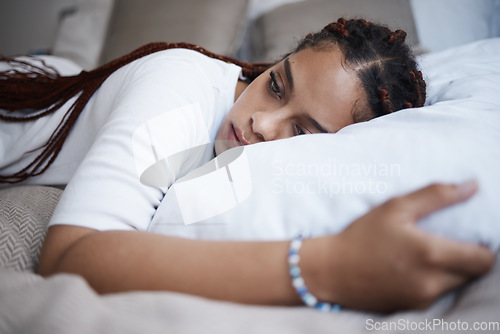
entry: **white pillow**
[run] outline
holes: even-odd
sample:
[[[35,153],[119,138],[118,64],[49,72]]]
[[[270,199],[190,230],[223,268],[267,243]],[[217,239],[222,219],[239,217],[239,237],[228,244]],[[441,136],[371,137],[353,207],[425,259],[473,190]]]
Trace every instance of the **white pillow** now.
[[[377,205],[397,195],[401,195],[435,182],[458,182],[472,178],[479,180],[480,192],[470,200],[435,213],[422,220],[419,224],[426,230],[460,240],[481,242],[497,250],[500,243],[500,207],[497,202],[500,195],[500,81],[500,38],[479,42],[440,53],[426,56],[420,63],[428,83],[428,105],[422,108],[405,110],[366,122],[348,126],[337,133],[295,137],[290,139],[247,146],[239,151],[231,150],[198,170],[177,181],[166,194],[150,226],[150,231],[165,234],[190,238],[244,240],[274,240],[289,239],[301,232],[313,236],[336,233]],[[190,212],[201,216],[197,222],[182,217]],[[184,187],[189,180],[198,182],[196,186]],[[213,175],[224,173],[225,181]]]

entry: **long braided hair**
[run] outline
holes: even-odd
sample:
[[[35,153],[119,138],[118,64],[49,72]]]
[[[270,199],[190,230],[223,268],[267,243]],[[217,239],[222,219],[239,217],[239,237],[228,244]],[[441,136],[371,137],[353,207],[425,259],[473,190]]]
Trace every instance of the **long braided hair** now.
[[[301,41],[293,52],[297,52],[310,47],[320,50],[326,50],[334,46],[339,47],[345,58],[345,65],[356,71],[365,91],[368,102],[368,110],[358,110],[355,116],[355,121],[362,121],[394,112],[402,109],[423,106],[426,98],[426,85],[421,73],[417,68],[417,64],[409,46],[405,43],[406,33],[402,30],[392,31],[387,27],[360,19],[347,20],[341,17],[339,20],[326,26],[318,33],[308,35]]]
[[[254,64],[215,54],[199,46],[187,43],[167,43],[159,42],[149,44],[91,71],[84,71],[74,76],[62,76],[53,68],[46,66],[37,66],[32,63],[10,57],[0,57],[0,61],[9,63],[12,67],[8,70],[0,72],[0,109],[8,111],[0,116],[0,120],[11,122],[25,122],[34,120],[54,112],[72,98],[77,97],[48,141],[34,160],[19,172],[9,175],[0,175],[0,183],[17,183],[45,172],[55,160],[76,120],[93,94],[112,73],[121,67],[135,60],[158,51],[174,48],[185,48],[197,51],[210,57],[241,66],[243,75],[251,82],[272,64],[262,63]],[[349,20],[342,19],[330,24],[317,33],[307,35],[292,53],[298,52],[306,48],[327,49],[334,45],[340,48],[345,58],[346,64],[356,70],[365,90],[368,100],[369,108],[355,115],[355,121],[363,121],[402,109],[422,106],[425,101],[425,83],[409,48],[404,42],[407,33],[401,30],[392,31],[388,28],[361,19]],[[15,111],[33,110],[35,112],[20,116],[11,114]]]
[[[0,108],[8,112],[0,115],[0,120],[11,122],[25,122],[32,121],[52,113],[60,108],[73,97],[78,96],[64,116],[62,120],[40,152],[33,161],[20,171],[10,175],[0,175],[0,183],[16,183],[21,182],[33,176],[39,175],[46,171],[55,160],[78,117],[91,97],[100,86],[114,71],[135,60],[150,54],[160,51],[175,48],[184,48],[194,50],[213,58],[238,65],[242,68],[242,73],[248,80],[252,80],[268,68],[269,64],[260,63],[254,64],[239,61],[235,59],[213,53],[197,45],[186,43],[168,43],[158,42],[145,45],[132,52],[91,71],[83,71],[73,76],[61,76],[55,69],[45,65],[39,66],[21,59],[0,56],[0,60],[11,65],[11,69],[0,72]],[[15,111],[34,110],[33,114],[13,115]]]

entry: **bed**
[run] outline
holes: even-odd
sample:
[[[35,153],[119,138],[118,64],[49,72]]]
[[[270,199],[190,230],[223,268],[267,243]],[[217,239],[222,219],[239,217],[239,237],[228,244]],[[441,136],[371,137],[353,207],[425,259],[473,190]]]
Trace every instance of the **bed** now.
[[[303,307],[273,307],[242,305],[205,299],[171,292],[136,292],[97,296],[81,277],[70,275],[58,275],[45,279],[35,274],[37,260],[47,223],[61,193],[60,189],[41,186],[25,186],[1,190],[0,198],[0,330],[5,333],[16,332],[64,333],[69,332],[121,333],[134,332],[166,332],[189,333],[193,332],[242,333],[296,333],[308,332],[323,333],[361,333],[366,331],[385,332],[389,329],[407,333],[423,328],[445,333],[461,326],[487,328],[492,332],[498,332],[500,324],[498,313],[500,306],[500,268],[497,263],[491,273],[460,290],[444,297],[428,309],[383,315],[346,310],[336,313],[323,313]],[[436,216],[435,220],[453,220],[456,224],[450,228],[443,225],[441,232],[447,234],[451,230],[466,231],[451,236],[485,243],[497,251],[500,239],[499,214],[495,204],[499,194],[498,179],[495,174],[500,164],[500,159],[494,150],[500,138],[500,99],[497,93],[500,89],[500,65],[497,55],[500,50],[500,39],[491,39],[430,55],[421,61],[429,76],[429,104],[415,112],[434,114],[454,112],[458,115],[481,116],[477,124],[480,135],[473,136],[471,140],[485,144],[474,151],[482,153],[463,160],[471,162],[454,170],[463,170],[450,179],[464,177],[476,172],[481,185],[480,200]],[[388,192],[387,196],[416,187],[450,172],[445,168],[427,177],[417,177]],[[237,228],[238,237],[256,238],[254,230]],[[369,123],[345,129],[342,139],[361,126],[364,133],[372,127]],[[458,155],[467,155],[472,147],[460,147]],[[255,150],[265,154],[265,145],[255,145]],[[376,205],[366,195],[361,202]],[[325,233],[324,226],[318,226],[314,233]],[[387,121],[382,120],[373,123],[376,128]],[[427,146],[425,150],[433,159],[432,150]],[[254,184],[253,191],[258,193],[260,185]],[[425,155],[421,151],[419,159],[425,161]],[[453,127],[460,129],[460,123],[453,123]],[[248,199],[252,205],[259,205],[252,199]],[[333,226],[331,232],[343,226]],[[361,214],[363,210],[359,210],[352,214]]]
[[[420,60],[429,85],[429,98],[425,107],[376,121],[345,128],[335,139],[322,140],[321,134],[310,139],[301,138],[251,147],[246,152],[254,178],[252,192],[241,206],[237,206],[214,217],[206,217],[191,226],[233,219],[246,214],[249,208],[271,203],[274,217],[280,217],[283,207],[293,206],[294,201],[317,207],[318,223],[308,227],[310,234],[336,233],[356,217],[388,198],[436,181],[454,182],[473,177],[478,179],[481,189],[476,198],[466,203],[430,217],[421,223],[421,227],[456,239],[483,243],[499,253],[500,237],[500,214],[497,206],[500,186],[497,175],[500,165],[498,146],[500,138],[500,39],[489,39],[423,56]],[[99,296],[79,276],[62,274],[45,279],[36,274],[37,260],[49,220],[63,190],[46,186],[23,186],[0,190],[0,333],[32,332],[41,333],[161,333],[165,332],[186,333],[364,333],[467,332],[500,333],[500,268],[499,259],[489,274],[442,298],[426,310],[381,314],[344,310],[338,313],[324,313],[304,307],[271,307],[221,302],[173,292],[132,292]],[[270,197],[258,196],[269,192],[276,169],[272,164],[253,164],[252,156],[270,154],[279,148],[284,160],[291,145],[305,154],[312,151],[310,146],[323,145],[335,149],[346,164],[359,163],[371,135],[398,124],[399,146],[389,146],[391,133],[377,138],[388,145],[387,150],[375,151],[364,161],[397,162],[401,167],[398,177],[378,179],[387,186],[382,194],[371,194],[367,191],[351,193],[346,196],[335,196],[335,205],[330,205],[333,197],[319,192],[305,196],[287,196],[275,193]],[[224,229],[201,234],[178,229],[179,206],[161,205],[151,228],[153,232],[196,238],[271,239],[289,238],[305,228],[298,218],[290,223],[282,214],[273,232],[257,224],[220,224]],[[291,174],[290,181],[305,184],[318,175]],[[353,175],[355,181],[367,184],[369,175]],[[247,219],[265,223],[265,216],[247,215]],[[335,224],[329,219],[328,210],[335,210]],[[310,156],[310,165],[325,163]],[[258,20],[271,22],[275,13]],[[351,150],[341,150],[347,141]],[[302,160],[292,160],[288,163],[297,165]],[[441,127],[447,132],[436,134]],[[412,135],[404,135],[407,129]],[[358,142],[351,140],[361,136]]]

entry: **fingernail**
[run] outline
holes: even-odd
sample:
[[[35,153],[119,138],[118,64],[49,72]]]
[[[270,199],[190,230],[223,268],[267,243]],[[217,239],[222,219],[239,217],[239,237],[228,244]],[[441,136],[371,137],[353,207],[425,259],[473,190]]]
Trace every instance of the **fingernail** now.
[[[464,196],[468,196],[475,192],[477,190],[478,186],[477,182],[474,178],[473,180],[469,180],[462,183],[458,185],[458,190],[459,194]]]

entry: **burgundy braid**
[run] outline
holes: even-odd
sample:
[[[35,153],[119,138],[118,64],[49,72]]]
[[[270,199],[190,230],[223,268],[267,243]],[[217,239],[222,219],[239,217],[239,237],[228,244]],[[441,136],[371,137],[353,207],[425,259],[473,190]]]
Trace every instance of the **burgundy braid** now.
[[[145,45],[132,52],[91,71],[83,71],[73,76],[62,76],[53,68],[41,61],[41,66],[34,65],[21,59],[0,56],[0,60],[11,65],[10,69],[0,72],[0,109],[8,112],[0,115],[0,120],[11,122],[25,122],[38,119],[56,111],[72,98],[77,97],[75,101],[68,110],[46,144],[41,147],[42,151],[34,160],[19,172],[9,175],[0,175],[0,183],[17,183],[45,172],[55,160],[78,117],[94,93],[109,76],[118,69],[133,61],[150,54],[160,51],[175,48],[184,48],[197,51],[212,58],[237,65],[242,68],[242,74],[250,81],[254,79],[268,68],[271,64],[259,63],[255,64],[239,61],[235,59],[213,53],[197,45],[182,42],[178,43],[170,43],[158,42]],[[35,110],[35,112],[22,116],[14,116],[8,113],[27,109]]]
[[[325,27],[323,29],[334,33],[344,38],[349,37],[349,32],[344,25],[348,22],[343,18],[341,18],[336,22],[331,23]]]
[[[405,31],[401,30],[396,30],[395,32],[391,32],[387,37],[387,40],[386,40],[388,44],[400,43],[404,43],[405,40],[407,35]]]
[[[386,89],[382,88],[380,88],[378,92],[379,94],[379,98],[381,101],[384,112],[387,114],[391,113],[393,109],[391,102],[388,97],[388,92]]]

